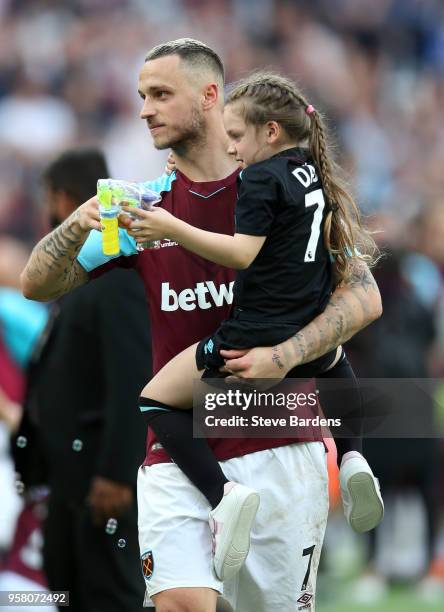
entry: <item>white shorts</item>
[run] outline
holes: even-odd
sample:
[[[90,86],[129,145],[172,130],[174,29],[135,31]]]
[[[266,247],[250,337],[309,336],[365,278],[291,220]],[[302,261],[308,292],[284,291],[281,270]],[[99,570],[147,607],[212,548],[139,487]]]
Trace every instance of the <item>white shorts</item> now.
[[[139,541],[146,586],[145,606],[152,606],[150,597],[164,590],[182,587],[207,587],[222,593],[237,612],[256,612],[314,610],[316,577],[328,514],[328,480],[325,449],[321,442],[291,445],[257,452],[222,462],[221,466],[227,477],[257,490],[260,494],[260,506],[253,529],[250,552],[242,569],[233,579],[222,584],[212,572],[211,537],[208,522],[209,503],[174,463],[140,467],[138,477]]]

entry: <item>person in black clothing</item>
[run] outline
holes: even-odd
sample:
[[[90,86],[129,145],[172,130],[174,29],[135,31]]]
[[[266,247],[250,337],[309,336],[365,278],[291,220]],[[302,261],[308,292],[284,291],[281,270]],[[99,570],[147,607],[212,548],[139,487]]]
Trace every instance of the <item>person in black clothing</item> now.
[[[430,377],[429,355],[437,334],[434,312],[422,302],[402,271],[405,265],[405,253],[390,250],[385,248],[386,254],[376,276],[385,304],[385,318],[377,322],[370,333],[364,332],[351,341],[349,348],[358,377],[366,379],[376,378],[409,379],[424,380]],[[425,435],[421,438],[369,438],[366,442],[366,454],[377,472],[385,492],[392,496],[405,491],[416,491],[423,501],[426,521],[426,544],[427,562],[431,563],[435,554],[438,525],[438,510],[437,493],[439,489],[438,469],[440,464],[439,439]],[[383,394],[374,408],[382,414],[393,412],[403,415],[405,421],[414,424],[418,432],[430,431],[435,419],[433,395],[421,392],[421,386],[399,384],[398,394],[390,396],[390,406]],[[369,539],[368,559],[370,572],[375,572],[378,543],[376,533],[372,532]]]
[[[25,412],[37,427],[40,448],[47,471],[47,482],[51,490],[47,518],[44,524],[44,567],[51,590],[70,591],[70,609],[79,612],[133,612],[142,608],[145,586],[140,567],[137,528],[136,481],[138,468],[143,459],[145,432],[133,407],[145,379],[151,375],[151,341],[145,294],[140,280],[133,271],[116,270],[93,283],[85,285],[58,300],[52,307],[52,316],[32,359]],[[49,166],[44,176],[52,226],[62,223],[80,203],[95,193],[97,180],[109,175],[103,154],[94,149],[65,152]]]
[[[236,84],[228,96],[224,118],[231,145],[230,152],[246,167],[241,174],[236,212],[236,235],[230,236],[200,230],[175,217],[160,207],[149,213],[141,213],[142,220],[131,222],[129,233],[137,242],[167,237],[206,259],[238,270],[234,290],[234,312],[215,333],[181,353],[163,368],[144,389],[139,405],[160,441],[175,462],[211,503],[210,526],[215,537],[214,569],[219,579],[226,579],[239,570],[248,552],[248,536],[259,502],[257,493],[237,483],[229,482],[204,439],[192,440],[192,422],[184,409],[192,406],[192,378],[217,378],[224,363],[220,350],[248,348],[257,345],[275,347],[273,360],[282,360],[280,344],[306,325],[324,310],[335,284],[348,279],[353,258],[371,259],[376,247],[371,237],[361,226],[359,211],[338,176],[328,150],[321,116],[304,98],[291,81],[275,74],[259,73]],[[326,417],[346,416],[354,425],[354,438],[338,441],[343,501],[348,522],[358,533],[371,529],[383,519],[383,504],[377,481],[361,453],[362,443],[359,434],[359,395],[350,365],[340,347],[315,361],[290,372],[290,377],[348,378],[352,400],[349,412],[337,414],[338,403],[325,396],[320,398]]]

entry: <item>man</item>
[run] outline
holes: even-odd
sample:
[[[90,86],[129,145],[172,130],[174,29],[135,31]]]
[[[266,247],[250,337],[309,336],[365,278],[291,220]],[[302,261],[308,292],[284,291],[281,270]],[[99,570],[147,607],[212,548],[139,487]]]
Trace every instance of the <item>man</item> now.
[[[61,298],[53,308],[52,324],[48,326],[31,364],[25,412],[35,422],[51,491],[47,518],[44,525],[44,566],[50,590],[70,590],[70,607],[80,612],[124,611],[133,612],[141,608],[144,586],[139,567],[137,535],[136,474],[143,457],[143,433],[138,416],[132,407],[151,368],[151,344],[147,306],[142,284],[135,274],[117,270],[95,282],[84,286]],[[44,177],[52,226],[57,227],[77,209],[78,205],[96,191],[97,180],[109,175],[102,152],[94,150],[78,150],[65,152],[48,167]],[[115,533],[107,533],[106,526],[110,518],[115,519],[110,529]]]
[[[223,586],[237,612],[280,610],[285,612],[313,604],[315,580],[328,509],[327,478],[323,445],[319,442],[293,444],[294,440],[212,440],[211,444],[226,473],[236,473],[232,478],[264,492],[257,518],[260,531],[253,535],[251,550],[244,567],[232,583]],[[198,40],[182,39],[151,49],[139,77],[139,92],[143,100],[141,116],[147,123],[157,149],[173,148],[177,169],[173,175],[145,184],[163,194],[163,207],[192,224],[216,232],[233,233],[238,168],[227,152],[227,140],[222,121],[223,66],[217,54]],[[35,248],[22,278],[23,290],[27,297],[44,300],[64,293],[115,266],[135,267],[143,278],[150,297],[155,371],[186,347],[212,332],[229,313],[234,272],[198,258],[167,239],[159,249],[147,249],[138,255],[134,241],[123,231],[120,257],[113,259],[102,256],[99,233],[89,231],[100,228],[97,199],[91,198],[57,230],[42,240]],[[159,612],[215,612],[216,592],[223,588],[212,573],[207,505],[173,463],[164,470],[168,457],[149,434],[145,464],[139,473],[139,535],[142,565],[149,594]],[[293,338],[278,347],[284,368],[277,367],[270,348],[256,348],[246,355],[228,354],[227,368],[241,377],[282,377],[289,369],[330,351],[381,314],[379,294],[370,272],[358,261],[350,285],[336,290],[325,312]],[[131,219],[121,221],[133,235]]]

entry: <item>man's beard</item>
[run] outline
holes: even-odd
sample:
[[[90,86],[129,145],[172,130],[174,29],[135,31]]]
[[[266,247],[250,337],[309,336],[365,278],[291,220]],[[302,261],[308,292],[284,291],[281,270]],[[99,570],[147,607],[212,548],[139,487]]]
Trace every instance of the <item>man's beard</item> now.
[[[54,214],[51,214],[49,218],[50,228],[53,230],[57,228],[61,223],[61,222],[58,217]]]
[[[191,110],[191,117],[188,125],[182,129],[181,133],[167,141],[159,145],[154,144],[156,148],[160,150],[170,148],[180,156],[182,157],[187,155],[190,150],[202,146],[206,140],[206,126],[203,115],[195,106]]]

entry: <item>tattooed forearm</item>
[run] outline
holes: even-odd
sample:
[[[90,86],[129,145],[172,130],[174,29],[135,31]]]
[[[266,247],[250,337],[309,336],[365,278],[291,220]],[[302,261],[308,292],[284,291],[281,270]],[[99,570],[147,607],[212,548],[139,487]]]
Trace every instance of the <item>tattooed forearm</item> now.
[[[296,335],[280,345],[284,358],[286,364],[293,364],[295,360],[295,355],[299,356],[298,357],[299,363],[306,363],[306,356],[307,350],[305,344],[305,338],[301,338],[297,333]],[[291,366],[290,369],[295,366]]]
[[[58,297],[73,288],[87,281],[88,275],[78,263],[76,258],[89,232],[82,229],[79,222],[79,214],[76,210],[65,222],[40,241],[34,249],[22,276],[22,282],[25,295],[30,298],[40,300],[49,300]]]
[[[284,367],[283,362],[282,364],[281,358],[279,354],[279,346],[276,346],[272,348],[272,361],[279,369],[283,369]]]
[[[285,362],[293,367],[312,361],[341,345],[374,320],[380,316],[382,312],[379,291],[371,273],[365,263],[358,262],[352,276],[347,284],[335,290],[324,312],[316,318],[294,336],[280,345],[285,358]]]
[[[355,259],[352,265],[352,270],[350,278],[347,284],[349,287],[354,288],[360,287],[366,292],[367,292],[377,287],[374,279],[367,265],[361,260]]]

